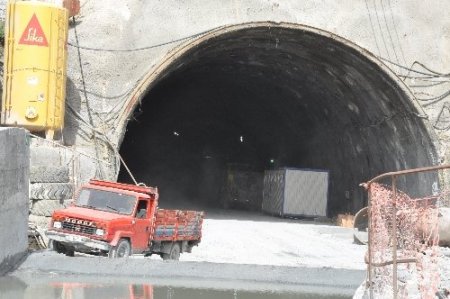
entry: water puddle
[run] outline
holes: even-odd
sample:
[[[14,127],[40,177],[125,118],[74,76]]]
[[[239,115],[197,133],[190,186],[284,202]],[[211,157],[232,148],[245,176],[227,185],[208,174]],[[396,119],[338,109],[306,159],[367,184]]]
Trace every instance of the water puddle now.
[[[10,278],[2,278],[0,281],[0,299],[38,299],[42,298],[49,299],[204,299],[208,298],[219,299],[302,299],[310,298],[327,299],[335,299],[350,298],[345,296],[325,295],[316,294],[278,291],[232,290],[224,290],[204,288],[175,287],[167,286],[160,286],[149,284],[96,284],[73,282],[51,282],[40,284],[27,284],[19,280]]]

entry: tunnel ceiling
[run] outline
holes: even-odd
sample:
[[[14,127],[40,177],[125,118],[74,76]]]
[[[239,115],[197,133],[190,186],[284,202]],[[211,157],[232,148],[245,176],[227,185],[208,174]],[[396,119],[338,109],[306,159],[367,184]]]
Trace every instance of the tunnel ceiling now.
[[[164,187],[168,196],[179,198],[185,195],[191,200],[198,198],[213,202],[220,192],[222,177],[216,173],[224,170],[231,163],[247,164],[257,171],[280,167],[326,169],[330,171],[330,182],[328,212],[332,214],[343,211],[355,211],[364,205],[364,195],[358,184],[381,172],[405,168],[432,165],[434,150],[429,133],[407,94],[385,71],[362,52],[338,39],[304,29],[279,26],[256,26],[222,33],[206,40],[188,50],[163,71],[134,112],[121,149],[137,177],[144,181]]]

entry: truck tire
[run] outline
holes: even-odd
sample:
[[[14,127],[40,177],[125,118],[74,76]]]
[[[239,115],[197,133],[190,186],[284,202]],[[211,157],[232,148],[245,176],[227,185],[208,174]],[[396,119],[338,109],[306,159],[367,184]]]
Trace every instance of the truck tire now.
[[[30,185],[30,199],[39,200],[62,200],[71,199],[73,195],[73,185],[66,183],[35,183]]]
[[[48,248],[51,250],[56,251],[58,253],[64,253],[64,248],[62,244],[60,244],[60,242],[52,240],[49,240],[48,244]]]
[[[53,212],[53,211],[57,210],[62,209],[70,205],[72,201],[70,200],[66,200],[61,203],[60,201],[54,200],[39,200],[34,202],[30,210],[31,214],[35,216],[44,216],[48,217],[52,216]]]
[[[126,258],[130,256],[131,254],[131,246],[129,241],[125,239],[120,239],[116,246],[112,247],[109,252],[108,256],[111,258]]]
[[[173,243],[170,253],[163,253],[162,255],[162,259],[165,260],[174,260],[178,261],[180,257],[181,252],[181,248],[179,242],[174,242],[176,243]]]
[[[69,183],[69,168],[66,166],[30,166],[30,183]]]
[[[75,252],[73,248],[65,248],[65,252],[64,253],[66,256],[73,257],[75,256]]]
[[[70,248],[66,248],[64,245],[57,241],[51,240],[49,240],[48,247],[50,249],[55,251],[60,254],[66,254],[64,255],[73,257],[74,255],[74,250]]]

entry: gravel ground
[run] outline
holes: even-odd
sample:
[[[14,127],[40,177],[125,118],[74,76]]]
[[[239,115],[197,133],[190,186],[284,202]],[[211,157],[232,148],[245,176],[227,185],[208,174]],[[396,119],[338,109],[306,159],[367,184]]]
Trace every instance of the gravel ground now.
[[[450,298],[450,248],[441,248],[442,257],[440,260],[440,265],[439,263],[440,269],[441,285],[443,290],[447,290],[445,291],[448,292],[448,298]]]
[[[439,261],[440,278],[441,278],[439,294],[436,298],[442,299],[443,298],[450,298],[450,248],[445,247],[441,247],[441,255]],[[365,282],[363,282],[358,288],[353,297],[353,299],[365,299],[369,298],[366,290],[365,289]],[[414,289],[410,289],[410,293],[408,298],[421,298],[420,294]],[[417,288],[417,281],[413,279],[407,282]]]

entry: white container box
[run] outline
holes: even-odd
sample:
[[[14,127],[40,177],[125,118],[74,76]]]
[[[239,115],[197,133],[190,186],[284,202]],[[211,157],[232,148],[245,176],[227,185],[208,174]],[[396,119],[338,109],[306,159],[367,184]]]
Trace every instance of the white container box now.
[[[316,217],[321,216],[326,217],[327,212],[328,192],[329,172],[324,170],[297,169],[287,168],[276,170],[271,170],[265,171],[264,180],[262,211],[266,213],[283,217]]]

